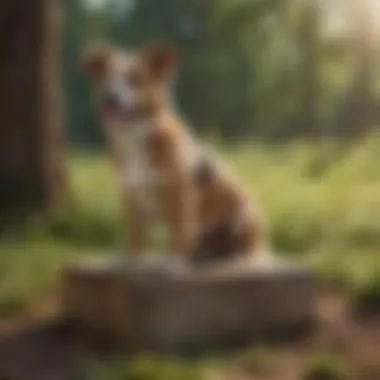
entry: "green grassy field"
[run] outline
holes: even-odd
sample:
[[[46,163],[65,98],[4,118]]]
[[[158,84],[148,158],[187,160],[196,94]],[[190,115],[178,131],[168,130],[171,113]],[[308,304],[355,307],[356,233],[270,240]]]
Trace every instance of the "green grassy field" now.
[[[311,147],[301,143],[290,146],[273,148],[257,145],[243,145],[220,149],[220,153],[260,206],[265,217],[266,233],[274,251],[303,259],[312,264],[326,279],[343,285],[359,283],[380,270],[380,137],[373,136],[354,147],[331,145]],[[111,169],[103,156],[83,153],[71,155],[70,172],[75,207],[64,219],[49,222],[39,217],[32,221],[29,228],[21,234],[10,232],[0,240],[0,315],[11,315],[27,309],[37,296],[41,299],[52,294],[57,277],[57,271],[62,262],[81,254],[95,254],[119,249],[126,227],[121,226],[118,210],[118,195]]]
[[[380,138],[373,136],[354,147],[330,144],[311,147],[301,143],[283,147],[269,147],[258,145],[243,145],[219,149],[220,154],[259,205],[265,218],[266,235],[274,251],[312,265],[321,277],[321,284],[342,287],[354,297],[358,295],[362,302],[379,305],[380,293],[380,231]],[[48,220],[36,217],[24,231],[10,231],[0,239],[0,320],[28,314],[54,297],[57,274],[62,263],[80,255],[108,253],[120,249],[128,226],[122,226],[118,206],[118,194],[111,168],[102,154],[76,153],[70,156],[70,174],[73,196],[73,208],[65,217],[58,220]],[[276,348],[256,347],[224,359],[210,357],[195,363],[183,363],[143,357],[88,368],[92,379],[128,379],[151,380],[208,379],[220,372],[229,379],[228,371],[243,368],[255,373],[275,367],[281,355]],[[339,361],[334,357],[320,360],[311,356],[308,366],[318,373],[338,373]],[[160,243],[159,235],[154,242]]]

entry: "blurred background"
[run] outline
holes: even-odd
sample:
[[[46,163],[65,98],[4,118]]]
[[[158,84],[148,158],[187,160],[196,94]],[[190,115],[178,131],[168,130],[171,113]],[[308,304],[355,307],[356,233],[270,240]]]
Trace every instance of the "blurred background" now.
[[[180,70],[174,90],[179,108],[191,127],[203,138],[211,142],[229,164],[260,206],[265,217],[266,234],[274,251],[312,265],[320,276],[323,284],[355,293],[363,287],[380,298],[380,139],[379,135],[380,115],[380,2],[375,0],[66,0],[62,3],[62,14],[57,1],[52,1],[50,19],[42,18],[41,9],[25,3],[23,7],[0,4],[0,93],[2,117],[0,131],[0,215],[1,219],[0,256],[0,319],[29,314],[49,303],[53,293],[58,269],[68,259],[83,254],[100,254],[120,249],[128,226],[122,225],[118,205],[118,189],[105,154],[103,137],[90,98],[88,79],[78,64],[79,53],[87,42],[107,41],[131,48],[154,42],[174,42],[182,49]],[[33,79],[38,71],[52,85],[41,95]],[[45,50],[31,49],[23,57],[21,46],[45,46]],[[158,247],[165,240],[158,232],[152,238]],[[45,102],[37,105],[30,100],[42,96]],[[38,70],[30,71],[35,53]],[[26,219],[23,211],[31,209]]]
[[[63,55],[63,79],[65,94],[65,131],[69,142],[74,194],[88,219],[80,226],[90,237],[79,231],[80,240],[103,239],[106,244],[114,240],[116,211],[113,180],[102,157],[103,141],[94,111],[91,107],[88,82],[78,63],[78,54],[82,46],[91,41],[109,41],[132,49],[143,44],[160,41],[177,43],[183,50],[180,70],[174,91],[180,111],[197,133],[216,147],[235,171],[262,209],[267,221],[267,235],[275,251],[312,256],[318,261],[332,261],[340,254],[353,255],[355,271],[360,271],[368,259],[373,270],[380,244],[380,169],[378,164],[380,141],[378,137],[380,90],[379,50],[380,42],[380,3],[375,0],[232,0],[188,1],[168,0],[87,0],[82,2],[66,0]],[[336,258],[340,272],[351,260]]]
[[[87,146],[99,143],[88,100],[86,83],[77,66],[77,50],[87,41],[100,39],[114,42],[131,48],[157,41],[169,41],[178,44],[183,50],[182,63],[176,89],[180,109],[190,118],[195,129],[203,133],[231,141],[253,138],[272,143],[304,137],[314,140],[326,138],[337,139],[361,137],[376,125],[379,115],[377,104],[379,77],[377,68],[380,6],[376,0],[316,0],[312,1],[292,0],[239,0],[185,1],[85,0],[81,2],[66,2],[67,18],[64,53],[64,75],[68,97],[68,118],[69,138],[73,143]]]

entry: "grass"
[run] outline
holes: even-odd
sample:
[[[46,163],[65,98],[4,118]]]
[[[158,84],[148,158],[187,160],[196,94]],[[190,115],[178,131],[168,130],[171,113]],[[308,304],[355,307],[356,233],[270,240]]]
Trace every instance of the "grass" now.
[[[150,357],[138,357],[127,361],[122,361],[119,363],[113,363],[103,368],[91,368],[90,373],[93,373],[92,379],[101,380],[186,380],[203,380],[207,378],[206,376],[210,369],[205,367],[203,363],[187,363],[176,360],[161,359]]]
[[[380,315],[380,272],[371,276],[359,287],[354,291],[352,299],[355,310],[359,313]]]
[[[302,380],[349,380],[350,371],[348,369],[345,363],[337,357],[324,355],[322,356],[316,356],[311,359],[305,374]]]
[[[244,374],[249,377],[262,376],[272,373],[278,361],[277,352],[270,348],[258,346],[228,357],[215,357],[206,355],[203,359],[186,360],[177,358],[171,359],[167,357],[141,356],[132,357],[127,360],[123,360],[116,362],[110,362],[101,367],[95,366],[89,368],[89,374],[94,374],[92,378],[98,380],[190,380],[224,379],[237,378],[234,376],[227,376],[224,374]]]
[[[379,304],[380,238],[380,137],[373,136],[352,147],[328,145],[312,147],[302,143],[296,143],[290,146],[271,148],[257,144],[221,148],[220,153],[228,163],[237,178],[244,184],[252,199],[256,199],[264,216],[265,232],[274,251],[308,263],[318,272],[324,286],[351,292],[357,304],[368,306]],[[57,273],[64,262],[82,255],[107,253],[119,249],[125,239],[128,226],[122,224],[118,206],[118,192],[111,169],[102,155],[77,153],[70,156],[69,164],[73,194],[73,208],[59,220],[34,219],[23,233],[10,231],[0,239],[0,319],[27,313],[33,308],[36,300],[41,302],[54,294],[57,283]],[[222,362],[211,363],[207,360],[197,363],[172,362],[143,357],[90,369],[94,379],[127,380],[152,380],[169,379],[199,380],[212,377],[213,371],[224,371],[227,367],[243,369],[249,375],[263,375],[276,364],[276,353],[260,346]],[[345,370],[337,358],[315,357],[309,363],[306,380],[345,379]],[[155,244],[162,243],[161,235],[155,237]]]
[[[271,373],[276,366],[278,357],[277,359],[276,353],[271,347],[254,347],[238,354],[235,358],[232,359],[230,365],[243,372],[253,377],[256,376],[262,376]]]
[[[312,264],[326,280],[344,287],[362,282],[373,273],[379,273],[380,265],[380,136],[372,136],[352,147],[348,146],[328,144],[311,147],[303,143],[295,143],[290,146],[271,148],[257,144],[247,144],[231,147],[222,147],[219,152],[239,180],[244,184],[252,199],[256,199],[264,216],[265,231],[274,251],[302,259]],[[65,218],[53,221],[37,219],[31,221],[30,229],[21,235],[10,233],[0,239],[0,315],[19,311],[28,305],[34,297],[43,297],[53,289],[59,267],[69,258],[83,254],[105,252],[118,249],[126,236],[127,226],[123,226],[118,208],[118,193],[115,179],[105,158],[101,154],[72,154],[69,163],[74,202],[74,206]],[[159,235],[155,243],[161,242]]]

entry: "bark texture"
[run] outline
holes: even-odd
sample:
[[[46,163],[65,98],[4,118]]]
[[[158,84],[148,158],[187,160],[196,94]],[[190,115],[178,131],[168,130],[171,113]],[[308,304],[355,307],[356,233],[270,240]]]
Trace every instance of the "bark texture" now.
[[[61,5],[59,0],[1,0],[0,5],[0,219],[4,220],[17,215],[25,215],[33,210],[46,210],[62,206],[65,189],[65,172],[61,132],[60,91],[59,81],[60,65],[60,49]]]

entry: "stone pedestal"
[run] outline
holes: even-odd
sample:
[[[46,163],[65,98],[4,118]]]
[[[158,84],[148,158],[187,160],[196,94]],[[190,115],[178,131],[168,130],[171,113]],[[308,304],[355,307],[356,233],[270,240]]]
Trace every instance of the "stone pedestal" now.
[[[109,259],[92,259],[67,265],[63,270],[62,283],[62,301],[65,314],[93,333],[115,340],[133,348],[162,348],[178,349],[183,346],[194,345],[199,346],[227,344],[248,339],[257,335],[305,326],[313,322],[316,293],[316,286],[314,278],[308,270],[281,263],[274,263],[265,267],[258,267],[250,265],[229,266],[177,271],[161,265],[149,264],[127,268]]]

